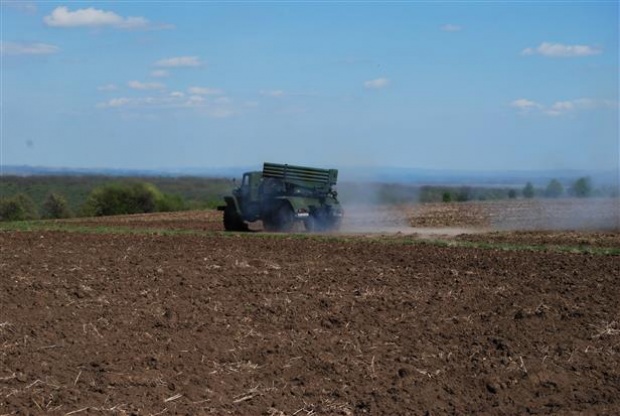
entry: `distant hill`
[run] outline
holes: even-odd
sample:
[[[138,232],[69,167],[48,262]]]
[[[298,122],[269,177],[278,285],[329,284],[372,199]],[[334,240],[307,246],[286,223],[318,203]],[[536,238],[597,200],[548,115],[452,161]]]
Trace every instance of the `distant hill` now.
[[[339,169],[339,182],[369,182],[409,184],[491,186],[521,186],[527,182],[532,182],[536,186],[544,186],[552,179],[557,179],[562,182],[569,183],[580,177],[588,176],[598,185],[617,186],[620,181],[620,174],[618,170],[595,171],[575,170],[543,170],[521,171],[510,170],[502,171],[474,171],[381,167],[345,167]],[[49,167],[8,165],[2,167],[2,174],[20,176],[61,175],[91,175],[119,177],[179,177],[184,176],[218,178],[239,178],[243,172],[260,169],[262,166],[248,167],[195,168],[139,169],[77,168]]]
[[[224,178],[240,176],[245,168],[193,168],[171,169],[125,169],[103,168],[76,168],[33,166],[22,165],[7,165],[2,167],[2,174],[6,176],[12,175],[15,176],[98,176],[121,177],[178,177],[182,176],[201,177]]]
[[[612,170],[607,171],[563,170],[543,170],[521,171],[514,170],[496,171],[438,170],[431,169],[397,168],[382,167],[367,169],[341,169],[341,177],[348,176],[363,181],[372,180],[385,183],[414,183],[420,185],[458,185],[481,186],[522,186],[529,181],[535,186],[546,186],[550,180],[555,179],[567,184],[581,177],[590,177],[595,184],[603,186],[618,186],[620,179],[620,172]]]

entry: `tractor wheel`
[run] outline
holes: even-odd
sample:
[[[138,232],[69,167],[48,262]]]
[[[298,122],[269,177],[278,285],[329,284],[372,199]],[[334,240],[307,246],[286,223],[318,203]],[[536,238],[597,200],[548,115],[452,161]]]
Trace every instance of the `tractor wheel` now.
[[[331,228],[332,219],[329,216],[328,212],[324,209],[320,208],[312,211],[309,218],[305,220],[305,225],[306,229],[310,232],[320,232],[329,231]]]
[[[248,231],[248,226],[244,223],[242,219],[233,207],[227,206],[224,211],[223,219],[224,227],[226,231]]]
[[[337,217],[331,216],[328,211],[323,210],[319,209],[314,211],[309,218],[305,220],[304,224],[307,231],[312,232],[321,232],[338,231],[341,223],[341,219]]]
[[[278,228],[276,223],[270,218],[263,218],[262,222],[264,231],[270,232],[274,232],[278,231]]]
[[[319,231],[318,228],[318,224],[317,220],[314,215],[311,214],[308,218],[304,220],[304,225],[305,229],[309,232],[315,232]]]
[[[310,217],[305,220],[304,223],[305,227],[308,232],[322,232],[328,229],[325,216],[323,212],[318,209],[310,214]]]
[[[277,231],[284,232],[288,232],[292,230],[295,221],[294,214],[291,207],[287,204],[281,205],[276,214],[276,223]]]

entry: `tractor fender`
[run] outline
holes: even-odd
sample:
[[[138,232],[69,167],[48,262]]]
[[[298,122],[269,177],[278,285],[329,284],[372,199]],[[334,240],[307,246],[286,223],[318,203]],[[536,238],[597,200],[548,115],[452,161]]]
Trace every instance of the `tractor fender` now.
[[[316,205],[316,200],[311,198],[286,196],[284,197],[276,198],[281,200],[283,204],[286,204],[290,207],[296,218],[304,218],[308,216],[311,211],[311,206]]]
[[[240,217],[242,214],[237,199],[235,196],[229,196],[231,195],[223,197],[226,203],[226,206],[221,208],[225,209],[227,207],[232,207],[235,211]]]

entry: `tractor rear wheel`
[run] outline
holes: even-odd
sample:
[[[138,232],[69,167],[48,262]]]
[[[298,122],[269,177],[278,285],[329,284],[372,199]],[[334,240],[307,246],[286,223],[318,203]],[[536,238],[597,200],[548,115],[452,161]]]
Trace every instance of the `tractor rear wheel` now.
[[[322,232],[337,231],[340,226],[340,218],[335,217],[331,216],[326,212],[322,210],[315,210],[304,222],[305,227],[307,231],[312,232]]]
[[[319,231],[318,226],[318,222],[316,218],[312,213],[308,218],[304,220],[304,225],[305,229],[309,232],[315,232]]]
[[[288,232],[292,230],[295,221],[293,209],[287,204],[282,204],[278,210],[276,214],[276,223],[277,231],[284,232]]]
[[[269,218],[265,218],[262,221],[264,231],[273,232],[279,231],[277,225],[273,219]]]

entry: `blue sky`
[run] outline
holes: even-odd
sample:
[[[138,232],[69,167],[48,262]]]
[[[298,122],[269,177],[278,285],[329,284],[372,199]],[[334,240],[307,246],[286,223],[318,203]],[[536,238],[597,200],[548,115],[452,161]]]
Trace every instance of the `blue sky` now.
[[[264,161],[336,167],[377,166],[467,170],[617,169],[620,155],[618,140],[618,2],[182,2],[111,1],[105,2],[1,1],[2,104],[1,155],[3,165],[156,169],[160,168],[258,166]]]

